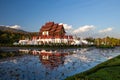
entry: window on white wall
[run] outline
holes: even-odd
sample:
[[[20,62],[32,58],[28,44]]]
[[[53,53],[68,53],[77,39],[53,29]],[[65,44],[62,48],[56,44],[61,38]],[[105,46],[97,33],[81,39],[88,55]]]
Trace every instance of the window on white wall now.
[[[49,35],[49,32],[48,31],[44,31],[43,30],[42,35]]]
[[[44,35],[44,32],[42,32],[42,35]]]

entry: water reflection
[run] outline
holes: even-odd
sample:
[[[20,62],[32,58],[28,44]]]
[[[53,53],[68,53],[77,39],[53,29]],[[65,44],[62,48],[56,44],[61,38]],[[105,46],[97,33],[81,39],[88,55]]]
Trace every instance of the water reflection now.
[[[58,66],[63,64],[64,62],[64,58],[65,60],[64,56],[68,55],[67,51],[66,53],[53,51],[45,51],[41,50],[43,51],[39,52],[39,57],[42,64],[46,66],[45,67],[52,69],[56,68],[54,67],[58,67]],[[34,54],[34,53],[33,52],[33,54]]]
[[[42,64],[47,68],[53,69],[58,67],[59,65],[63,65],[64,64],[65,56],[70,55],[68,54],[73,54],[73,52],[69,53],[71,52],[65,52],[65,50],[32,50],[28,49],[30,50],[26,49],[20,49],[19,52],[30,54],[37,56],[39,56],[39,59]]]
[[[112,50],[113,49],[105,49],[87,48],[79,48],[77,49],[64,49],[54,50],[36,49],[19,49],[19,52],[17,51],[19,54],[23,54],[23,56],[14,58],[12,59],[5,59],[4,61],[0,61],[0,80],[18,80],[16,79],[23,80],[63,80],[67,77],[75,74],[86,70],[91,68],[96,65],[102,62],[112,58],[118,55],[120,55],[120,48],[116,48]]]

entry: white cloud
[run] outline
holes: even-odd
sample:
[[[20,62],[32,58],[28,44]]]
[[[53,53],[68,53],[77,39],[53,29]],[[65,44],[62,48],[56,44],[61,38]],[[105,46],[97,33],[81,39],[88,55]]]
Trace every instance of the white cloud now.
[[[21,26],[17,25],[12,25],[14,26],[7,26],[7,27],[15,29],[21,29]]]
[[[81,26],[77,28],[76,29],[72,27],[72,25],[65,24],[63,23],[59,23],[59,24],[64,26],[65,30],[67,35],[75,35],[83,38],[88,37],[92,37],[90,36],[95,37],[105,37],[107,34],[109,36],[113,36],[113,32],[111,33],[109,32],[113,30],[114,29],[110,27],[102,30],[101,31],[100,29],[98,33],[96,30],[93,30],[97,27],[93,25],[87,25]],[[106,33],[106,35],[105,34],[100,34],[102,33]],[[107,33],[108,32],[110,33]]]
[[[105,28],[107,29],[100,30],[99,33],[104,33],[109,32],[113,30],[113,28]]]
[[[79,27],[79,28],[74,30],[73,33],[77,34],[83,32],[87,32],[94,29],[96,27],[93,25],[84,25],[86,26]]]
[[[65,24],[63,23],[59,23],[59,25],[63,25],[64,29],[67,30],[71,30],[72,29],[72,25]]]

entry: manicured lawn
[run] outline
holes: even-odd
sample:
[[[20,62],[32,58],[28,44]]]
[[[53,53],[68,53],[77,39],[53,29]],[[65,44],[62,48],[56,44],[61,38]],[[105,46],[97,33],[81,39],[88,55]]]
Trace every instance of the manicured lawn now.
[[[75,75],[70,77],[66,78],[66,80],[120,80],[120,55],[116,57],[107,61],[100,64],[89,70]]]

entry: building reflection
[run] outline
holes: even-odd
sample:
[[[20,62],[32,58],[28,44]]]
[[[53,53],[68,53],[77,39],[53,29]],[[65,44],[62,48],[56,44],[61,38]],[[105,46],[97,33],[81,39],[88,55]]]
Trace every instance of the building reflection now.
[[[39,58],[42,64],[46,66],[45,67],[52,69],[53,69],[59,66],[60,65],[64,64],[64,60],[66,55],[67,55],[69,54],[64,52],[60,52],[54,51],[56,52],[50,51],[46,51],[42,52],[42,50],[40,54],[39,53]]]
[[[20,49],[19,52],[30,54],[34,55],[37,56],[35,55],[39,56],[40,62],[47,68],[53,69],[59,66],[60,65],[64,64],[65,56],[69,55],[69,53],[61,50],[62,51],[52,50],[29,50],[31,49],[28,50],[24,49]]]

